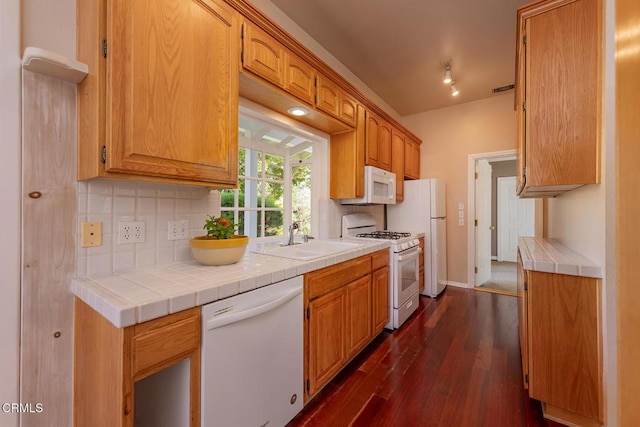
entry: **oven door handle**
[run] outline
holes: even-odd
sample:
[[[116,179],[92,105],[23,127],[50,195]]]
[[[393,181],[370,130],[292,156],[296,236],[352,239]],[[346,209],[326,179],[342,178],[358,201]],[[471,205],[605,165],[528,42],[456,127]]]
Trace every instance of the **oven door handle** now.
[[[399,255],[398,257],[398,261],[401,261],[410,260],[418,257],[421,252],[422,254],[422,250],[423,249],[419,248],[417,250],[405,255]]]

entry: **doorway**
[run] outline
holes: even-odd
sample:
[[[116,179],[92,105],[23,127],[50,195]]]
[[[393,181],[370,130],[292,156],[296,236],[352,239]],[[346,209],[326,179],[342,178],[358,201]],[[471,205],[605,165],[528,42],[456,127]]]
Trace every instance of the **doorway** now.
[[[519,199],[516,194],[516,150],[469,155],[469,209],[471,220],[469,225],[468,244],[469,284],[477,290],[512,295],[516,295],[516,256],[518,236],[533,236],[542,231],[542,204],[532,199]]]

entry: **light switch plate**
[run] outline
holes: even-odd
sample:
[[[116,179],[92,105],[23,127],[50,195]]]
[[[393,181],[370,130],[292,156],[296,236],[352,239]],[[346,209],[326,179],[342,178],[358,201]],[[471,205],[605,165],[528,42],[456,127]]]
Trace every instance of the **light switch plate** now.
[[[81,247],[93,247],[102,245],[102,222],[83,222],[81,228]]]
[[[459,204],[458,209],[460,210],[464,210],[464,204],[463,202],[459,202]]]
[[[461,217],[458,221],[458,225],[460,226],[464,226],[464,219],[462,218]]]

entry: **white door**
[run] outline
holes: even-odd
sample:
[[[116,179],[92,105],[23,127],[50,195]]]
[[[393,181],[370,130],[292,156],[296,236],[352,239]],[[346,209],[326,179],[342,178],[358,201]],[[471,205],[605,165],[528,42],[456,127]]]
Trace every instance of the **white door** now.
[[[522,199],[517,197],[516,190],[516,177],[498,177],[497,184],[498,224],[497,225],[497,253],[498,261],[502,261],[517,262],[517,242],[518,236],[535,236],[535,222],[534,217],[535,207],[535,203],[534,199]]]
[[[491,182],[492,168],[488,161],[483,159],[478,161],[476,165],[476,185],[475,200],[476,208],[475,217],[477,222],[476,227],[476,265],[477,271],[476,275],[475,286],[480,286],[491,278]]]

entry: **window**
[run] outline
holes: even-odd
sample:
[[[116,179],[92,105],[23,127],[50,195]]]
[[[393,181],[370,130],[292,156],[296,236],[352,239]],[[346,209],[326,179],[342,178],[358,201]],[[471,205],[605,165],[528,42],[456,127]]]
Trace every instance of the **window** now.
[[[303,130],[290,127],[241,106],[239,120],[239,184],[237,189],[226,189],[221,191],[221,215],[238,224],[238,232],[253,238],[259,237],[280,236],[286,233],[292,222],[298,222],[300,234],[310,234],[312,230],[312,210],[311,206],[313,149],[314,143],[323,139]]]

